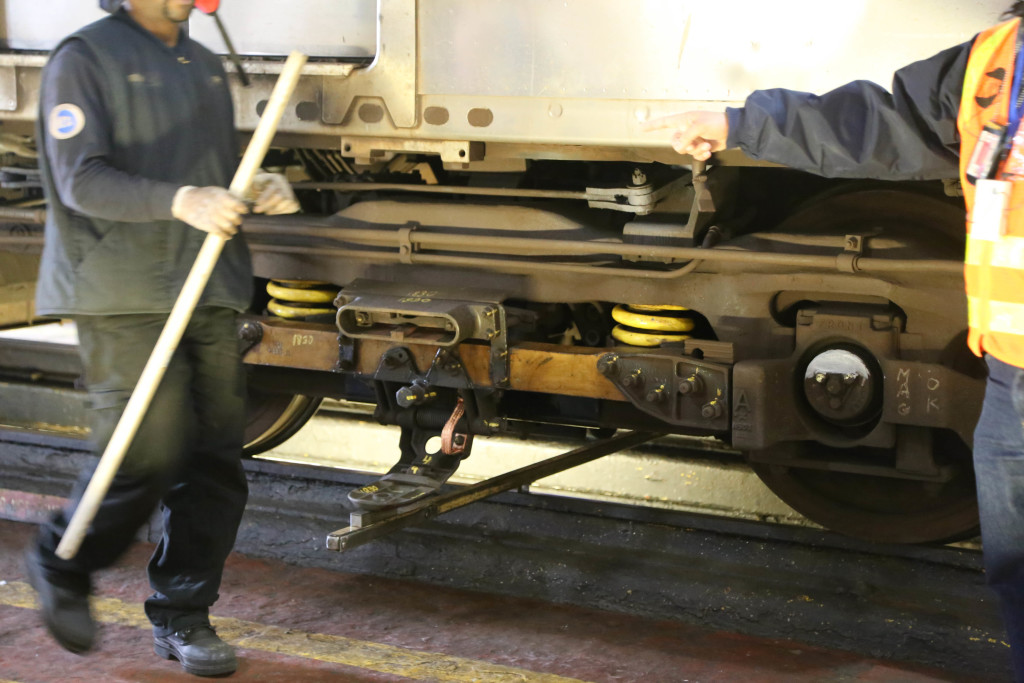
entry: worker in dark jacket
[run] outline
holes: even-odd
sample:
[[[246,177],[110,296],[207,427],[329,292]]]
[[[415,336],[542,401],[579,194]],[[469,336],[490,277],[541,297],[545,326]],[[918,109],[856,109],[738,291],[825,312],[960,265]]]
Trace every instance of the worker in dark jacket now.
[[[870,82],[853,82],[821,96],[783,89],[753,92],[742,107],[719,112],[685,112],[645,123],[646,130],[670,129],[673,149],[701,161],[724,148],[739,147],[749,156],[832,177],[867,177],[887,179],[934,179],[960,176],[969,214],[965,268],[969,316],[969,347],[986,360],[989,372],[982,412],[974,437],[974,457],[987,579],[1000,598],[1017,680],[1024,681],[1024,127],[1019,127],[1024,101],[1021,82],[1024,75],[1024,1],[1018,1],[1005,13],[1007,21],[980,34],[972,40],[897,71],[891,93]]]
[[[234,317],[250,305],[252,273],[246,242],[237,232],[247,205],[227,190],[238,162],[237,138],[226,75],[218,57],[187,37],[181,26],[192,12],[193,0],[129,0],[101,0],[111,15],[68,36],[52,53],[42,77],[38,131],[41,170],[49,205],[37,295],[38,312],[75,320],[92,412],[92,434],[98,451],[104,450],[208,232],[229,239],[130,449],[75,558],[59,559],[54,552],[92,472],[83,472],[67,507],[42,528],[26,559],[29,578],[39,595],[46,626],[64,648],[83,653],[94,645],[95,627],[87,605],[91,573],[115,562],[160,503],[165,528],[148,568],[153,594],[144,605],[154,629],[156,654],[180,660],[186,671],[199,675],[223,675],[237,669],[235,653],[210,627],[208,610],[217,599],[224,563],[232,547],[248,493],[241,462],[245,391]],[[294,212],[299,206],[282,176],[261,173],[254,210],[270,213]]]

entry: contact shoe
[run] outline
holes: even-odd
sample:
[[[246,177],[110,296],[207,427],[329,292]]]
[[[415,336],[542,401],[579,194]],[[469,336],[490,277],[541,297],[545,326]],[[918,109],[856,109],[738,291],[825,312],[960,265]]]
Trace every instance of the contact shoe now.
[[[55,584],[49,579],[38,555],[33,549],[25,555],[25,566],[29,582],[38,595],[43,618],[48,631],[62,647],[71,652],[81,654],[91,649],[95,641],[96,627],[90,613],[88,599],[88,588],[77,590]]]
[[[222,640],[209,624],[199,624],[184,628],[167,636],[154,636],[154,649],[156,654],[166,659],[177,659],[187,673],[199,676],[218,676],[232,673],[238,668],[234,648]]]

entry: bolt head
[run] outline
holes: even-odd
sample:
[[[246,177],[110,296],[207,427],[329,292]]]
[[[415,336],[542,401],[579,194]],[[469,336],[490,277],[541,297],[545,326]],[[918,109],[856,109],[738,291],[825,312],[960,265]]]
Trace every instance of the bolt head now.
[[[597,368],[599,373],[605,376],[611,376],[615,374],[617,370],[619,356],[616,354],[605,354],[598,359]]]
[[[719,417],[722,415],[723,411],[722,405],[716,401],[712,401],[701,407],[701,415],[706,419],[714,419]]]

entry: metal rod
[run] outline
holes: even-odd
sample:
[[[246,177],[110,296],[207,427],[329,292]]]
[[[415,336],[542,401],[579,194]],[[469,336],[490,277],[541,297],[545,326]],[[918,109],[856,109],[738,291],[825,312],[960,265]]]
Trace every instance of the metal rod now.
[[[350,183],[330,182],[303,182],[292,185],[297,190],[329,190],[343,192],[384,191],[398,191],[416,193],[532,198],[584,200],[607,200],[608,196],[598,196],[586,192],[550,190],[453,186],[447,185],[420,185],[393,183],[354,182]]]
[[[686,266],[670,270],[610,267],[606,265],[590,265],[532,262],[520,260],[414,253],[409,256],[413,263],[496,269],[513,273],[546,272],[600,273],[608,276],[654,279],[673,279],[692,271],[694,261],[720,262],[843,271],[836,256],[828,256],[770,253],[718,248],[712,249],[623,244],[619,242],[594,242],[464,235],[442,235],[413,231],[409,240],[421,248],[448,247],[455,250],[475,249],[482,253],[520,255],[602,255],[683,261],[691,261]],[[397,230],[352,229],[321,226],[271,226],[247,220],[243,230],[249,236],[287,237],[298,236],[330,240],[336,242],[394,247],[394,251],[363,250],[340,247],[285,245],[250,239],[251,250],[260,252],[352,257],[380,262],[400,262]],[[856,262],[856,271],[868,273],[929,273],[962,276],[963,261],[930,259],[915,260],[860,257]],[[43,246],[43,236],[0,236],[0,245]],[[33,216],[10,213],[11,219],[26,223],[44,222],[44,211],[35,211]]]
[[[7,220],[21,223],[44,224],[46,219],[46,209],[33,209],[9,207],[0,207],[0,220]]]
[[[571,240],[555,240],[487,235],[446,234],[414,230],[407,239],[418,248],[514,255],[601,255],[682,261],[694,260],[844,271],[839,262],[840,250],[834,256],[753,252],[738,249],[679,247]],[[245,228],[247,235],[298,236],[395,248],[394,260],[399,261],[399,230],[319,226],[264,226],[257,223],[248,223]],[[564,270],[568,272],[592,272],[596,267],[571,264],[552,264],[443,255],[426,254],[414,250],[409,256],[413,263],[426,263],[493,267],[496,263],[512,271],[525,272],[532,270]],[[961,260],[921,260],[873,258],[861,257],[856,262],[856,270],[867,272],[927,272],[962,275],[963,265]],[[602,272],[611,275],[634,275],[657,279],[679,277],[679,270],[661,271],[600,267]],[[326,254],[322,248],[312,248],[311,253]],[[351,256],[359,256],[360,252],[354,250],[343,252]]]
[[[241,60],[235,49],[231,40],[220,18],[218,13],[215,11],[211,13],[228,50],[230,59],[235,66],[244,87],[250,87],[250,82],[247,74],[243,69]]]
[[[327,549],[341,552],[357,547],[382,536],[412,525],[426,521],[444,513],[508,490],[522,486],[610,454],[634,447],[659,437],[664,433],[638,432],[628,432],[512,471],[405,508],[389,512],[388,518],[360,527],[350,526],[331,533],[327,538]]]

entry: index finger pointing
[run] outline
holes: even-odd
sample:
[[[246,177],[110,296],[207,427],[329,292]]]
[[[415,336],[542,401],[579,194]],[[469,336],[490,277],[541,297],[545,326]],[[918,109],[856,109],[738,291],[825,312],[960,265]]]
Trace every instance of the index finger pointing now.
[[[688,126],[690,122],[689,113],[684,112],[643,121],[639,123],[640,130],[646,132]]]

